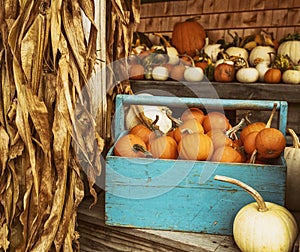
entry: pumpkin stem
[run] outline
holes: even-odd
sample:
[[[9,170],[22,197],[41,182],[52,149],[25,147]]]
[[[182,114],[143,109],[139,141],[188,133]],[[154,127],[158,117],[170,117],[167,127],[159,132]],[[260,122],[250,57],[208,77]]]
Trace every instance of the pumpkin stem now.
[[[190,59],[192,66],[193,67],[195,67],[195,63],[193,58],[187,54],[182,54],[177,56],[182,57],[186,57]]]
[[[268,121],[266,125],[266,128],[270,128],[272,121],[273,118],[275,114],[277,107],[277,103],[274,103],[273,108]]]
[[[263,212],[268,211],[268,209],[264,200],[260,194],[253,188],[241,181],[236,179],[224,176],[219,175],[215,175],[214,179],[217,180],[229,183],[236,185],[240,187],[246,191],[254,198],[258,205],[258,211]]]
[[[168,42],[167,39],[160,33],[155,33],[157,32],[153,33],[154,35],[159,37],[160,38],[161,38],[164,43],[165,46],[168,47],[172,47],[170,43],[169,44],[169,40]]]
[[[230,138],[231,138],[233,134],[237,132],[239,130],[240,130],[245,121],[245,118],[242,118],[240,122],[236,125],[230,129],[226,131],[225,135]]]
[[[270,128],[272,121],[273,118],[275,114],[277,107],[277,103],[274,103],[272,111],[268,120],[265,128]],[[251,164],[255,163],[256,156],[257,154],[257,149],[255,149],[251,155],[249,163],[251,163]]]
[[[142,146],[139,144],[134,144],[132,147],[134,152],[139,152],[139,151],[143,153],[146,157],[150,158],[154,156]]]
[[[183,124],[183,122],[179,119],[173,117],[171,112],[169,111],[171,110],[167,110],[166,113],[167,117],[172,121],[174,127],[177,127]]]
[[[300,148],[300,142],[298,137],[293,129],[289,128],[287,129],[289,133],[292,137],[293,141],[293,147],[296,148]]]

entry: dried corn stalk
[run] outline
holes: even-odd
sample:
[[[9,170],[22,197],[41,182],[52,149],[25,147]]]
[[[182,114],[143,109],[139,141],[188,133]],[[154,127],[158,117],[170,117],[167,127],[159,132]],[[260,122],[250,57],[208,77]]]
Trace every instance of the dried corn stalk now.
[[[114,101],[117,94],[133,94],[128,79],[128,75],[126,58],[129,54],[134,30],[139,22],[140,20],[140,0],[111,0],[107,5],[107,47],[107,58],[106,60],[108,65],[107,86],[108,93],[107,94],[107,131],[106,138],[107,142],[106,146],[108,146],[112,143],[113,139],[111,135],[111,124],[114,112]]]
[[[83,171],[88,175],[91,193],[96,197],[93,187],[95,176],[101,173],[100,154],[103,148],[102,140],[95,130],[95,122],[90,112],[90,96],[88,82],[94,68],[96,56],[96,43],[97,31],[94,21],[95,8],[93,0],[52,1],[46,0],[8,1],[0,0],[0,69],[1,73],[0,104],[0,250],[8,251],[79,251],[78,236],[76,229],[76,210],[84,195],[84,189],[81,175]],[[83,13],[90,22],[89,38],[85,36],[82,20]]]

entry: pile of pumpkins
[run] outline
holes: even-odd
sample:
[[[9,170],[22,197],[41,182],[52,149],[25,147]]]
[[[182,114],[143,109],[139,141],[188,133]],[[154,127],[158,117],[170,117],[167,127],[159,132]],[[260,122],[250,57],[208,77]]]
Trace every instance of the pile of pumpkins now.
[[[224,82],[231,82],[236,81],[244,83],[264,82],[265,83],[279,83],[300,84],[300,33],[290,34],[278,41],[265,31],[256,34],[252,34],[241,38],[236,33],[234,37],[229,31],[233,41],[229,43],[223,40],[219,40],[215,43],[210,43],[203,26],[194,19],[181,22],[176,23],[174,26],[171,39],[167,40],[162,34],[154,33],[160,38],[161,44],[157,45],[146,44],[141,42],[141,39],[136,39],[128,59],[129,64],[128,73],[130,79],[172,80],[193,82],[194,81],[201,81],[206,77],[209,81]]]
[[[232,126],[224,113],[217,111],[203,112],[203,110],[197,107],[186,108],[181,114],[179,118],[172,118],[170,115],[163,119],[165,125],[169,124],[169,128],[164,127],[161,123],[161,128],[156,125],[156,121],[152,119],[152,124],[148,125],[142,122],[133,124],[124,135],[116,141],[114,148],[114,154],[118,156],[138,158],[143,158],[148,157],[162,159],[174,159],[221,162],[244,163],[268,164],[280,156],[286,146],[286,142],[285,137],[280,130],[270,127],[271,119],[275,112],[274,108],[268,123],[260,122],[250,122],[245,116],[237,125]]]

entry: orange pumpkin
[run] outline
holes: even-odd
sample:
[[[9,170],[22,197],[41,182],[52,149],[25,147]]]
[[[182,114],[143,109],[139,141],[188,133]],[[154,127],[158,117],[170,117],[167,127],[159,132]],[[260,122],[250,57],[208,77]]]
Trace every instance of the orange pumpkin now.
[[[210,137],[203,133],[194,133],[190,134],[187,134],[183,136],[178,144],[178,150],[179,156],[181,159],[188,160],[198,160],[200,161],[209,160],[213,152],[213,145],[212,141]]]
[[[194,119],[190,119],[185,121],[180,126],[175,129],[174,134],[174,139],[178,142],[181,140],[182,136],[188,133],[195,133],[197,132],[204,133],[204,130],[202,125],[198,120]]]
[[[134,64],[130,66],[128,70],[128,74],[130,79],[139,80],[140,80],[144,79],[144,75],[145,69],[143,65],[139,64]]]
[[[215,81],[220,82],[231,82],[234,80],[236,71],[234,66],[233,64],[221,63],[216,66],[214,70],[214,77]]]
[[[244,144],[243,144],[245,152],[250,155],[253,153],[256,148],[255,142],[257,134],[260,132],[258,131],[253,131],[247,135],[244,140]]]
[[[182,64],[177,65],[173,66],[172,70],[170,72],[170,77],[171,79],[179,81],[184,79],[184,72],[186,69],[186,67]]]
[[[240,163],[243,161],[243,158],[240,152],[236,149],[229,146],[222,146],[224,147],[219,147],[219,148],[215,150],[212,156],[211,161],[220,162]]]
[[[172,43],[173,45],[181,55],[185,53],[193,57],[196,55],[197,50],[199,51],[204,47],[205,43],[206,33],[202,25],[192,18],[191,20],[187,20],[182,22],[178,22],[174,25],[172,33]]]
[[[275,128],[267,128],[260,130],[256,137],[255,143],[258,154],[261,158],[264,158],[269,159],[278,157],[284,150],[286,146],[286,141],[285,137],[280,130],[279,130]]]
[[[149,139],[155,137],[155,133],[146,126],[143,124],[138,124],[136,125],[130,129],[129,133],[133,134],[140,137],[146,144],[149,142]]]
[[[254,131],[259,131],[265,128],[266,126],[267,125],[263,122],[254,122],[250,124],[243,128],[240,134],[240,138],[243,144],[245,140],[245,138],[249,133],[250,133]]]
[[[197,120],[202,124],[203,121],[205,116],[203,111],[198,108],[194,107],[193,107],[186,109],[182,114],[180,118],[182,122],[183,121],[186,121],[190,119],[195,119]]]
[[[272,83],[277,84],[275,83],[280,83],[282,77],[282,73],[281,73],[280,69],[275,68],[271,68],[267,70],[264,76],[264,81],[267,83]]]
[[[212,129],[216,129],[227,130],[230,128],[230,124],[228,119],[223,113],[216,111],[211,111],[213,112],[209,112],[205,117],[202,124],[204,129],[205,133],[209,132]]]
[[[129,157],[137,158],[142,157],[146,157],[146,153],[145,153],[147,150],[145,142],[138,136],[137,136],[133,134],[126,134],[117,140],[114,147],[114,153],[116,156]]]
[[[175,159],[178,157],[177,142],[171,137],[166,135],[162,135],[149,141],[148,149],[154,158],[167,159]]]
[[[224,131],[220,129],[213,129],[208,132],[207,133],[208,136],[211,137],[214,147],[214,149],[216,149],[220,147],[229,146],[233,146],[235,145],[232,139],[227,136],[226,135]]]

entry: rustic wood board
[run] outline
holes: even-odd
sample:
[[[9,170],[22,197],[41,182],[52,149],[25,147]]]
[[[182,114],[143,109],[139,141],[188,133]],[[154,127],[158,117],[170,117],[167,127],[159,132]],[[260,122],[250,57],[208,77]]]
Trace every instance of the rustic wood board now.
[[[99,196],[98,203],[90,209],[89,208],[92,202],[91,198],[84,199],[78,210],[78,229],[80,236],[81,252],[91,252],[104,251],[111,252],[118,251],[122,252],[129,251],[133,252],[140,251],[151,252],[149,251],[164,252],[236,252],[240,251],[236,246],[231,236],[213,235],[183,232],[165,231],[146,229],[136,229],[128,227],[117,227],[109,226],[104,224],[104,193],[102,192]]]
[[[78,211],[78,229],[80,236],[80,251],[83,252],[138,252],[147,252],[151,251],[160,252],[238,252],[240,251],[236,246],[231,236],[213,235],[182,232],[164,231],[141,229],[136,229],[120,227],[111,227],[104,224],[104,220],[105,216],[104,211],[104,193],[103,191],[99,193],[98,203],[90,209],[91,204],[93,200],[89,197],[85,198],[80,205]],[[299,235],[294,247],[293,252],[300,252],[300,237]],[[300,222],[300,212],[293,212],[299,224]]]
[[[170,36],[172,33],[173,26],[176,22],[185,20],[192,17],[199,16],[200,18],[198,21],[203,25],[211,41],[216,41],[222,37],[230,42],[231,38],[227,36],[227,30],[235,31],[241,36],[252,33],[254,31],[258,32],[262,29],[273,32],[274,38],[279,40],[283,37],[290,33],[300,32],[299,14],[300,10],[299,1],[279,0],[255,0],[251,1],[237,0],[197,0],[183,0],[181,1],[169,1],[141,4],[141,16],[140,23],[137,27],[138,31],[148,34],[155,32],[160,32]]]

